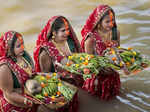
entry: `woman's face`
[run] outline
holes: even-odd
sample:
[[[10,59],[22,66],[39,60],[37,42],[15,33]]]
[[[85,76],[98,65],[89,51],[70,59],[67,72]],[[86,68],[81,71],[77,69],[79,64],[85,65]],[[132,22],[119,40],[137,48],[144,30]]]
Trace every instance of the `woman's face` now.
[[[110,31],[111,30],[113,26],[111,25],[114,25],[115,22],[114,17],[113,15],[111,19],[109,15],[106,15],[103,19],[101,23],[101,29],[105,31]]]
[[[55,37],[57,40],[58,41],[66,41],[69,35],[69,28],[66,28],[65,25],[61,25],[63,26],[55,33]]]
[[[20,56],[23,55],[24,51],[24,45],[22,37],[17,37],[17,38],[14,48],[14,52],[16,56]]]

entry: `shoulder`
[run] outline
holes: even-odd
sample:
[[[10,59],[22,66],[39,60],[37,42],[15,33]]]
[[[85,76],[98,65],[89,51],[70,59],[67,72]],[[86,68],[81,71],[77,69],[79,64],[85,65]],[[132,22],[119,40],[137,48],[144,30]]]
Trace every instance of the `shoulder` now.
[[[10,69],[7,64],[4,64],[0,65],[0,75],[2,72],[6,72],[10,71]]]
[[[94,41],[93,35],[89,35],[86,40],[86,42],[93,43]]]
[[[43,56],[41,57],[48,55],[47,51],[43,49],[40,54],[40,56]]]
[[[11,75],[11,71],[9,67],[7,66],[9,65],[4,64],[0,66],[0,77],[1,81],[4,80],[7,81],[4,79],[8,78],[7,79],[8,82],[10,75],[11,77],[10,73]]]
[[[49,55],[47,51],[46,50],[42,50],[39,56],[40,60],[47,60],[49,57]]]

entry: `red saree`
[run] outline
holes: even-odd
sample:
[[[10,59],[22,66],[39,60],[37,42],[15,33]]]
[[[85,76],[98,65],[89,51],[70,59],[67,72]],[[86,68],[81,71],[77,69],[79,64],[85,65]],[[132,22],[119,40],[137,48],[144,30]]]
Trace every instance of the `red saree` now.
[[[88,80],[84,82],[83,88],[87,90],[91,93],[93,94],[97,94],[100,98],[106,100],[112,98],[114,96],[118,95],[120,90],[120,79],[119,75],[116,71],[112,70],[113,71],[109,73],[101,72],[98,78],[93,77],[92,79],[88,79]],[[96,26],[105,13],[109,10],[112,10],[109,6],[105,5],[99,5],[98,7],[94,9],[94,10],[90,15],[87,20],[86,23],[83,28],[81,32],[83,38],[81,42],[81,47],[83,52],[85,52],[85,42],[89,35],[94,39],[95,43],[95,50],[96,54],[101,56],[103,52],[107,47],[104,42],[103,42],[101,37],[98,33],[97,31],[94,31]],[[94,82],[97,78],[98,80],[97,91],[93,88],[95,88]],[[116,26],[116,22],[114,25]]]
[[[10,32],[6,32],[0,39],[0,65],[5,64],[9,66],[9,67],[15,75],[17,78],[21,87],[22,91],[22,95],[24,96],[24,85],[27,79],[29,79],[29,75],[18,65],[11,59],[13,58],[8,58],[8,53],[10,50],[9,42],[7,41],[12,41],[13,37],[16,32],[12,31],[8,31]],[[0,90],[0,108],[1,112],[36,112],[37,107],[27,108],[17,107],[7,102],[3,95],[3,91]]]
[[[67,19],[65,17],[61,16],[55,16],[50,19],[49,20],[44,28],[39,35],[37,40],[36,42],[36,46],[34,52],[35,68],[36,72],[41,72],[40,66],[39,63],[39,58],[38,58],[40,53],[40,49],[43,48],[48,48],[46,49],[49,55],[53,60],[51,61],[55,62],[55,61],[59,62],[64,58],[54,44],[51,40],[48,40],[48,35],[51,31],[52,27],[52,25],[57,18],[60,17],[61,17],[67,20],[68,24],[69,23]],[[72,101],[73,102],[70,102],[68,106],[70,107],[68,108],[67,109],[66,111],[65,108],[65,107],[61,109],[58,110],[58,112],[77,112],[78,108],[78,99],[76,94],[75,96]],[[80,44],[70,24],[69,25],[70,30],[70,34],[69,39],[70,37],[73,41],[75,46],[76,51],[79,52],[80,52]],[[76,77],[70,78],[73,79],[76,83],[77,81],[83,83],[81,79],[83,77],[79,78],[78,79],[78,75],[76,79]],[[68,80],[71,80],[69,79],[65,79],[62,74],[62,79],[68,82]],[[55,66],[55,70],[57,70],[59,72],[56,65],[53,66]],[[79,79],[81,80],[76,80]]]

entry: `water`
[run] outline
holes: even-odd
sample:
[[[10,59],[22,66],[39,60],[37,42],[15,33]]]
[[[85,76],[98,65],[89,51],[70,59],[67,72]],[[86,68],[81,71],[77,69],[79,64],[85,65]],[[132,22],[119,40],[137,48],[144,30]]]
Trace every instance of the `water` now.
[[[149,9],[150,4],[150,0],[53,0],[0,0],[1,5],[0,10],[0,33],[5,32],[9,30],[14,30],[22,33],[24,37],[26,48],[32,56],[33,52],[33,49],[35,45],[35,41],[39,33],[47,22],[50,17],[56,15],[62,15],[68,18],[74,29],[80,41],[81,40],[81,36],[80,32],[88,16],[92,11],[98,4],[107,4],[111,6],[115,10],[116,14],[117,21],[118,27],[121,33],[121,46],[126,47],[131,47],[135,48],[145,55],[150,57],[150,7]],[[80,90],[80,112],[150,112],[150,79],[149,75],[150,73],[150,69],[146,70],[134,76],[128,77],[121,76],[121,80],[122,84],[121,91],[120,95],[108,102],[104,101],[100,101],[100,100],[94,97],[89,95],[84,91]]]

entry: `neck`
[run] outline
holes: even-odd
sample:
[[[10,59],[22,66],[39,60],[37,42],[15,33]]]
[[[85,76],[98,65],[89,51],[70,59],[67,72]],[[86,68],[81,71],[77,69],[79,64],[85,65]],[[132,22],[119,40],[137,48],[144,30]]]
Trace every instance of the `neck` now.
[[[64,40],[63,42],[62,40],[60,41],[56,39],[54,39],[54,42],[58,44],[63,44],[67,41]]]
[[[106,30],[102,28],[100,29],[96,29],[99,31],[97,32],[107,33],[111,31],[112,30]]]

